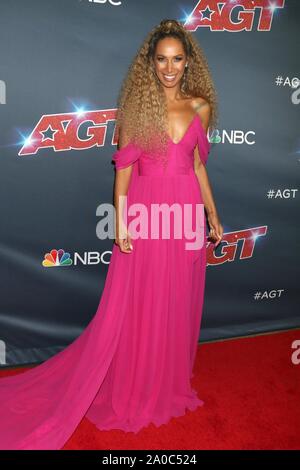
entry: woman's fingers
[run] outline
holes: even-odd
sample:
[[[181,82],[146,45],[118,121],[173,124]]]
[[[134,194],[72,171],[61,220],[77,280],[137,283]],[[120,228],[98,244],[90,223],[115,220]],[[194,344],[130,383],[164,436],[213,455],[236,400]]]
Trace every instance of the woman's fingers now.
[[[211,239],[212,237],[212,241],[215,245],[215,246],[219,245],[222,240],[223,236],[223,228],[220,224],[220,226],[216,228],[218,229],[211,228],[210,230],[210,234],[209,235]]]
[[[133,247],[131,242],[128,238],[122,239],[116,239],[116,243],[119,247],[121,251],[127,253],[131,253],[133,249]]]
[[[124,240],[124,250],[127,252],[131,252],[133,248],[131,241],[129,237],[126,237],[128,238]]]

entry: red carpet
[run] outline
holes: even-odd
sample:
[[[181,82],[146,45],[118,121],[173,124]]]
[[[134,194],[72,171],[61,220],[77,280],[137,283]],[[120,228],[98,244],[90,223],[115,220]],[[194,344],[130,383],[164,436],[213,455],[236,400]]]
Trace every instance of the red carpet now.
[[[100,431],[85,418],[65,445],[64,450],[117,449],[284,449],[300,449],[300,365],[294,365],[290,359],[293,352],[291,345],[294,340],[300,340],[300,329],[295,329],[290,331],[204,344],[199,345],[195,368],[195,375],[192,384],[206,404],[194,412],[188,411],[185,416],[171,419],[169,423],[158,428],[153,424],[142,430],[136,435],[117,430],[113,431]],[[28,368],[0,370],[0,376],[21,373]]]

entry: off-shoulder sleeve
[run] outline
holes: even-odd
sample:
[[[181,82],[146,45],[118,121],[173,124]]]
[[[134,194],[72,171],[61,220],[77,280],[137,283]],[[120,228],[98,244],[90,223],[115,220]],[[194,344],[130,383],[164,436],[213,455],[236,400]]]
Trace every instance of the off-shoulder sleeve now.
[[[127,167],[136,162],[139,158],[141,154],[141,149],[135,145],[131,142],[130,141],[127,145],[116,151],[113,155],[112,160],[115,164],[115,168],[118,169],[122,169]]]
[[[198,145],[199,155],[201,160],[204,165],[206,165],[208,157],[208,153],[209,154],[211,149],[211,145],[206,134],[199,118],[198,134],[197,132],[198,138]]]

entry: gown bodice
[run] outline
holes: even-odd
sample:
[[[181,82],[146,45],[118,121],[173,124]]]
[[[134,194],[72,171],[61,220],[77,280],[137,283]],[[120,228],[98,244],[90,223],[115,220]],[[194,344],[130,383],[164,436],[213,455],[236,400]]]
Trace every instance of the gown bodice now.
[[[196,113],[184,135],[178,143],[174,143],[169,136],[167,165],[165,167],[159,161],[143,151],[131,142],[115,152],[112,158],[117,169],[125,168],[130,165],[136,163],[136,172],[138,176],[163,176],[188,175],[193,171],[194,165],[194,149],[198,145],[199,156],[205,166],[211,146],[203,127],[198,113]]]

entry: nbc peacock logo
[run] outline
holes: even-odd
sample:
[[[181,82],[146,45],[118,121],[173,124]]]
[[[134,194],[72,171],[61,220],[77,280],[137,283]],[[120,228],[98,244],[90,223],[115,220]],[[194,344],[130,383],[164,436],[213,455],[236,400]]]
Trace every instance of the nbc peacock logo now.
[[[45,254],[42,264],[45,267],[53,267],[68,266],[72,265],[73,262],[71,258],[70,259],[70,254],[66,252],[62,249],[57,250],[53,248],[50,252]]]

